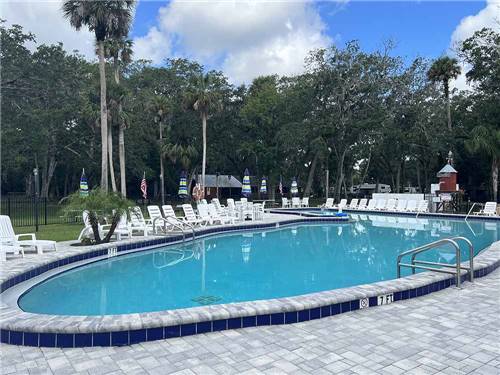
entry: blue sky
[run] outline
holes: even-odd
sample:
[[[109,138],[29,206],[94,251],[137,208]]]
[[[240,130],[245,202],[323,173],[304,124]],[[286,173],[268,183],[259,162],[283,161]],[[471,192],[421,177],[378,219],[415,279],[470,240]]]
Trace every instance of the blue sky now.
[[[444,54],[454,54],[450,48],[455,43],[472,35],[474,31],[484,27],[500,28],[500,0],[466,1],[369,1],[343,0],[336,2],[285,1],[201,0],[168,0],[156,1],[140,0],[137,4],[135,17],[130,35],[134,42],[134,57],[151,60],[154,65],[161,65],[168,57],[184,57],[196,59],[206,67],[223,70],[233,83],[249,82],[257,76],[268,74],[291,75],[301,73],[304,69],[304,59],[310,50],[325,47],[334,43],[340,46],[353,39],[357,39],[363,49],[370,51],[380,47],[385,40],[391,39],[397,44],[393,53],[402,56],[409,62],[417,56],[434,58]],[[86,29],[76,32],[62,15],[61,8],[62,0],[2,0],[0,4],[0,11],[7,24],[19,24],[36,35],[38,43],[51,43],[62,42],[68,51],[77,50],[89,59],[95,59],[94,36]],[[457,82],[465,84],[465,78]]]
[[[410,60],[418,56],[433,58],[447,53],[450,43],[450,37],[457,26],[464,17],[476,14],[485,7],[486,1],[360,1],[353,1],[343,4],[331,2],[318,2],[313,4],[326,26],[326,33],[337,44],[342,44],[350,40],[356,39],[360,41],[362,48],[369,50],[373,50],[381,46],[382,41],[390,39],[397,43],[393,53]],[[140,37],[146,35],[150,28],[155,26],[158,21],[158,12],[160,8],[166,6],[168,2],[158,1],[140,1],[137,7],[136,15],[131,33],[133,37]]]

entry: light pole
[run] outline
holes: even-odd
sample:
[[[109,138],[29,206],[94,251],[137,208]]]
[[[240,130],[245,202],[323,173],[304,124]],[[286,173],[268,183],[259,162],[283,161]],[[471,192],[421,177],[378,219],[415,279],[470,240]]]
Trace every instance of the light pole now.
[[[38,220],[39,210],[38,204],[39,196],[39,177],[38,168],[35,168],[33,171],[35,183],[35,197],[34,201],[35,207],[35,231],[38,232],[39,228],[39,224]]]

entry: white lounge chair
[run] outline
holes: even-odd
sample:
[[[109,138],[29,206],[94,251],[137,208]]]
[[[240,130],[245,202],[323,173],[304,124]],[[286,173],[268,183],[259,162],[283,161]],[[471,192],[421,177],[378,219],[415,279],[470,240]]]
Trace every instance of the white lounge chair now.
[[[243,197],[239,200],[244,203],[248,203],[248,198],[244,197]]]
[[[24,251],[22,247],[18,245],[11,244],[5,243],[0,242],[0,261],[6,261],[7,259],[7,255],[8,253],[12,253],[13,255],[17,255],[21,254],[22,257],[24,257]]]
[[[341,200],[337,206],[338,209],[343,209],[347,207],[347,199],[341,199]]]
[[[9,216],[5,215],[0,215],[0,243],[7,245],[9,249],[21,247],[27,249],[34,249],[38,254],[42,254],[44,250],[57,250],[57,246],[55,241],[45,240],[37,240],[35,233],[29,233],[16,235],[15,233]],[[31,237],[31,240],[18,240],[22,237]]]
[[[216,209],[220,216],[225,214],[225,206],[221,205],[221,204],[218,198],[213,198],[211,201],[212,205],[213,203]]]
[[[184,214],[184,218],[181,219],[194,226],[197,225],[206,225],[207,221],[203,219],[196,215],[191,205],[189,204],[183,204],[182,207]]]
[[[326,203],[320,206],[323,208],[333,208],[334,206],[334,198],[327,198],[326,202],[324,202]]]
[[[417,210],[417,200],[409,200],[407,203],[406,210],[404,211],[409,212],[416,212]]]
[[[173,229],[172,226],[165,221],[159,206],[155,205],[148,205],[147,208],[149,216],[156,230],[156,232],[159,231],[165,233]]]
[[[495,202],[486,202],[483,209],[477,213],[480,215],[492,216],[496,216],[497,215],[496,210],[497,212],[497,203]]]
[[[375,210],[377,205],[377,200],[375,199],[370,199],[368,202],[368,204],[366,208],[368,210]]]
[[[122,240],[123,236],[129,238],[132,236],[132,232],[131,227],[128,222],[126,213],[123,213],[120,218],[113,232],[112,237],[114,236],[118,241]],[[112,224],[106,224],[101,227],[103,237],[107,236],[111,228]]]
[[[404,212],[406,211],[407,201],[408,200],[400,199],[399,199],[396,206],[395,211],[400,212]]]
[[[215,205],[216,204],[209,204],[208,207],[208,211],[213,223],[219,222],[221,224],[227,224],[229,223],[234,224],[236,218],[223,215],[220,215]]]
[[[392,199],[388,199],[385,209],[385,210],[390,211],[395,211],[397,204],[397,203],[396,199],[390,198]]]
[[[290,206],[290,204],[287,198],[286,197],[282,197],[282,208],[286,208]]]
[[[301,204],[300,198],[298,197],[292,197],[292,205],[291,203],[292,208],[300,208]]]
[[[162,205],[163,216],[166,218],[171,217],[177,218],[174,210],[172,206],[170,205]]]
[[[301,202],[301,207],[309,207],[309,197],[304,197]]]
[[[129,207],[130,224],[129,227],[131,230],[132,235],[136,232],[142,233],[144,236],[148,236],[149,234],[153,232],[153,229],[151,221],[144,218],[141,208],[138,206],[133,207]]]
[[[236,216],[242,220],[247,220],[245,219],[249,218],[252,220],[254,220],[253,204],[251,202],[237,201],[236,203],[235,201],[235,206]]]
[[[89,238],[93,239],[94,237],[93,229],[90,223],[89,218],[89,211],[85,210],[82,213],[82,221],[84,225],[84,227],[80,233],[77,240],[80,241],[85,238]],[[102,226],[99,222],[98,225],[98,230],[100,234],[101,238],[102,236]]]
[[[428,202],[425,200],[420,200],[417,207],[417,212],[422,213],[428,212]]]
[[[214,220],[210,214],[209,212],[208,205],[209,204],[200,204],[197,206],[198,214],[199,218],[200,218],[205,221],[206,224],[210,225],[214,224]],[[221,220],[220,222],[219,220],[220,224],[222,224]]]
[[[350,203],[348,207],[350,209],[357,209],[359,201],[359,199],[353,198]]]
[[[358,205],[357,209],[361,210],[365,210],[367,206],[367,202],[368,200],[364,198],[362,199],[361,199]]]
[[[385,199],[379,199],[381,200],[377,200],[376,206],[375,209],[378,210],[385,210],[385,209],[387,202]]]

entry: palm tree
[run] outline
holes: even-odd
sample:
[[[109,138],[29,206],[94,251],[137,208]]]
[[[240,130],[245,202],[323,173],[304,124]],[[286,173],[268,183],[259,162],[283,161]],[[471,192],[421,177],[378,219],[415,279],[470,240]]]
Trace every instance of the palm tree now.
[[[113,63],[114,78],[116,85],[120,85],[120,65],[125,66],[130,63],[133,52],[132,47],[134,43],[130,40],[123,38],[111,39],[105,42],[105,54],[106,58],[112,59]],[[127,196],[126,187],[125,153],[125,146],[124,131],[127,126],[126,117],[123,112],[123,95],[121,95],[117,103],[117,113],[119,128],[119,154],[120,176],[120,189],[123,197]],[[112,184],[114,184],[113,153],[113,147],[111,126],[109,127],[108,136],[109,159]],[[115,192],[116,187],[112,188]]]
[[[202,178],[201,185],[204,190],[205,184],[206,158],[207,142],[207,120],[210,114],[221,109],[221,96],[217,88],[216,74],[210,72],[206,74],[201,73],[196,77],[190,90],[187,96],[187,102],[190,107],[199,113],[202,121],[203,150],[202,155]]]
[[[154,96],[151,101],[150,106],[152,112],[154,116],[154,122],[158,124],[159,128],[159,143],[160,165],[160,189],[161,195],[162,205],[165,204],[164,189],[164,171],[163,158],[164,154],[163,149],[163,130],[168,114],[170,110],[170,103],[168,99],[164,96]]]
[[[435,60],[431,66],[427,73],[428,79],[433,82],[439,82],[443,84],[444,94],[447,104],[447,111],[448,129],[450,132],[452,128],[451,119],[451,108],[449,94],[449,83],[451,79],[455,79],[461,74],[461,69],[458,63],[457,59],[445,56]]]
[[[100,82],[101,128],[101,141],[102,145],[101,154],[101,187],[106,193],[108,190],[108,140],[106,92],[105,57],[104,52],[104,41],[111,38],[119,38],[127,35],[132,18],[133,9],[135,2],[134,0],[102,0],[98,1],[74,0],[66,0],[63,4],[62,10],[65,17],[69,19],[70,23],[76,30],[80,30],[83,26],[87,26],[90,31],[94,32],[98,49]]]
[[[470,133],[470,137],[465,143],[468,150],[474,152],[485,154],[491,158],[492,197],[495,202],[498,200],[498,172],[500,161],[500,130],[496,129],[492,126],[479,125],[474,127]]]

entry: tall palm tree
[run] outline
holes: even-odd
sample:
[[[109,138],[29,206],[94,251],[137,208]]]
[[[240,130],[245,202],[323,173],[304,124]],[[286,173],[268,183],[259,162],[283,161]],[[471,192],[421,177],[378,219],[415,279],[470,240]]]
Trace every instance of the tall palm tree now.
[[[455,79],[461,74],[461,69],[458,63],[457,59],[446,56],[438,58],[434,61],[427,73],[428,79],[433,82],[438,82],[443,84],[444,94],[446,100],[447,106],[447,111],[448,129],[450,132],[452,128],[451,117],[451,113],[449,91],[449,84],[451,79]]]
[[[492,126],[478,125],[471,130],[470,137],[465,144],[469,151],[484,154],[491,158],[491,168],[492,190],[492,197],[495,202],[498,200],[498,179],[500,160],[500,130],[496,129]]]
[[[127,35],[132,19],[133,9],[135,2],[134,0],[102,0],[98,1],[78,0],[66,0],[63,4],[62,9],[64,16],[69,19],[70,23],[76,30],[80,30],[83,26],[87,26],[90,31],[94,32],[98,49],[100,82],[101,128],[101,141],[102,145],[101,154],[101,187],[106,193],[108,190],[108,140],[106,92],[105,57],[104,52],[104,41],[110,38],[119,38]]]
[[[116,85],[120,85],[120,67],[128,65],[131,61],[133,52],[132,48],[133,44],[131,40],[123,38],[117,39],[110,39],[105,42],[105,57],[112,60],[113,64],[114,78]],[[127,125],[126,118],[123,112],[123,96],[120,97],[117,103],[117,113],[119,128],[119,154],[120,176],[120,189],[123,197],[127,196],[126,187],[125,153],[125,144],[124,131]],[[110,168],[112,183],[114,185],[113,153],[112,130],[109,126],[108,137],[108,148]],[[112,189],[116,190],[116,186]]]
[[[164,187],[164,170],[163,159],[164,155],[163,146],[163,131],[167,118],[168,114],[170,110],[170,103],[168,99],[164,96],[154,96],[151,101],[150,106],[152,113],[154,116],[154,122],[158,124],[159,128],[159,144],[160,166],[160,189],[161,195],[162,205],[165,204]]]
[[[202,122],[203,149],[202,156],[202,179],[201,184],[203,189],[205,185],[206,157],[207,143],[207,120],[210,115],[211,114],[220,110],[222,106],[220,92],[217,88],[216,74],[210,72],[206,74],[201,73],[195,77],[194,81],[187,96],[187,101],[189,106],[200,114]]]

